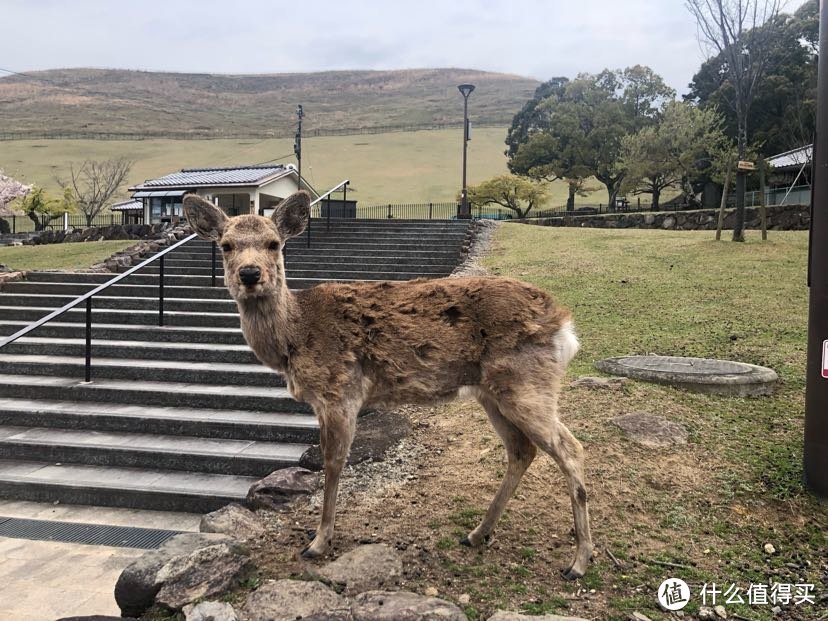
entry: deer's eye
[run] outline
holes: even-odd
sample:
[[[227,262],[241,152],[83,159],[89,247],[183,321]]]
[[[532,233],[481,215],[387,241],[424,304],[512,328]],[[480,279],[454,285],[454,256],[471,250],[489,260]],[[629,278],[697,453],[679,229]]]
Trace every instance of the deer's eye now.
[[[275,251],[279,249],[279,242],[277,241],[271,241],[268,246],[268,250]]]
[[[232,247],[230,244],[224,243],[226,244],[222,244],[221,247],[223,252],[228,253],[232,251]]]

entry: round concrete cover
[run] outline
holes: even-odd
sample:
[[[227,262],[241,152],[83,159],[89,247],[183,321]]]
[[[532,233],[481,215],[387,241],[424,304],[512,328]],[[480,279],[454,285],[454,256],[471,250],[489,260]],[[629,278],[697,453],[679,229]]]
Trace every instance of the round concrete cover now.
[[[701,393],[737,396],[750,396],[771,394],[778,379],[776,372],[766,367],[731,361],[701,358],[647,355],[615,357],[599,361],[595,366],[603,372],[652,382],[661,383]]]

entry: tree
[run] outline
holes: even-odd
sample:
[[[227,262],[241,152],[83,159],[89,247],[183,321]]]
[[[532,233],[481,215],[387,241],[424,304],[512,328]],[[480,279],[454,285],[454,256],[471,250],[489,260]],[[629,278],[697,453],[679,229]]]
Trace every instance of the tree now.
[[[738,159],[744,159],[748,146],[748,125],[751,106],[766,69],[772,38],[772,29],[763,26],[773,23],[778,15],[781,0],[686,0],[686,6],[696,20],[701,42],[707,46],[711,56],[718,53],[724,61],[724,75],[731,84],[726,98],[736,117]],[[744,241],[744,204],[745,174],[737,174],[736,201],[736,215],[733,233],[733,241]]]
[[[762,26],[770,42],[764,76],[754,95],[747,132],[747,143],[768,156],[812,143],[815,131],[816,77],[818,26],[818,2],[810,0],[798,9],[794,15],[780,14],[772,21]],[[730,102],[733,98],[733,88],[727,74],[727,64],[724,55],[720,53],[704,62],[689,84],[690,91],[684,98],[707,108],[717,108],[725,120],[725,131],[736,142],[738,131],[736,113]]]
[[[5,175],[0,169],[0,210],[3,210],[7,204],[20,197],[23,197],[31,191],[32,186],[26,185],[9,176]]]
[[[58,179],[61,186],[70,188],[76,205],[87,219],[87,226],[91,226],[94,219],[110,202],[112,198],[118,191],[125,181],[131,169],[132,162],[124,157],[102,161],[86,160],[77,170],[74,165],[70,165],[70,178],[67,184]]]
[[[526,114],[527,107],[514,119],[508,140],[511,172],[546,180],[563,179],[571,185],[567,208],[574,208],[574,197],[589,176],[593,176],[607,187],[609,205],[613,205],[624,177],[624,171],[620,164],[621,141],[624,136],[656,121],[665,102],[673,99],[675,93],[650,69],[641,65],[622,70],[606,70],[596,75],[582,74],[572,81],[558,81],[554,90],[539,103],[530,102],[531,114]]]
[[[42,187],[33,187],[30,193],[21,199],[18,204],[21,211],[33,221],[36,231],[42,230],[46,222],[52,221],[62,216],[65,211],[73,212],[75,207],[71,190],[66,188],[61,198],[50,197]]]
[[[687,194],[690,180],[708,172],[719,154],[730,145],[722,130],[722,119],[711,109],[700,109],[686,102],[671,102],[665,108],[659,123],[644,128],[637,133],[624,137],[622,151],[622,165],[626,172],[623,188],[636,194],[650,194],[652,198],[652,210],[658,210],[661,193],[668,188],[683,188]]]
[[[494,177],[479,184],[468,188],[468,200],[471,205],[480,206],[495,204],[514,211],[517,218],[524,218],[534,206],[544,203],[548,198],[548,191],[545,183],[533,181],[521,176],[507,174]]]

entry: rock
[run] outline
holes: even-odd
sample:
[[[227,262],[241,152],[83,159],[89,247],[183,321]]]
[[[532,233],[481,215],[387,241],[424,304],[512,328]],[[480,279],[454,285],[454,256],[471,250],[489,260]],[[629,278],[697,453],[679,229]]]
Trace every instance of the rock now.
[[[699,608],[698,615],[698,619],[715,619],[715,612],[709,607],[702,606]]]
[[[123,616],[140,616],[153,605],[156,595],[163,585],[156,580],[158,573],[169,563],[175,559],[187,556],[198,549],[223,543],[229,543],[233,541],[229,536],[214,534],[184,533],[173,537],[156,550],[152,550],[142,555],[124,569],[117,580],[114,591],[115,599],[121,610]]]
[[[315,571],[319,576],[331,584],[336,591],[348,595],[352,595],[371,590],[390,590],[398,585],[403,569],[402,562],[396,551],[386,544],[370,544],[358,547],[344,554],[334,561]]]
[[[689,435],[686,429],[680,424],[670,421],[665,418],[646,413],[633,413],[612,418],[612,422],[617,426],[634,442],[648,448],[661,448],[686,443]]]
[[[673,216],[669,216],[664,219],[662,224],[662,228],[666,230],[673,229],[676,224],[676,220]]]
[[[330,611],[342,611],[347,609],[347,601],[321,583],[293,580],[280,580],[267,583],[248,596],[244,605],[245,618],[249,621],[293,621],[300,618],[305,619],[314,614],[319,621],[328,618],[337,619],[318,615]]]
[[[722,619],[726,619],[727,617],[727,613],[723,605],[718,605],[714,607],[714,611],[716,615],[717,616]]]
[[[302,621],[353,621],[353,617],[350,610],[350,606],[348,608],[324,611],[325,612],[315,613],[302,618]]]
[[[489,617],[488,621],[588,621],[579,617],[574,617],[562,616],[551,614],[535,616],[529,615],[524,615],[519,613],[499,610],[493,616]]]
[[[119,617],[104,615],[90,615],[88,616],[79,616],[65,617],[55,620],[58,621],[139,621],[132,617]]]
[[[266,477],[258,481],[251,486],[247,494],[246,503],[248,507],[254,510],[263,508],[279,510],[287,503],[299,496],[313,493],[318,486],[318,475],[304,468],[298,467],[290,467],[275,471]]]
[[[185,621],[237,621],[238,618],[232,606],[228,603],[212,601],[205,601],[197,604],[188,605],[183,608],[183,612],[185,616]]]
[[[654,224],[655,220],[655,216],[652,214],[646,214],[644,217],[644,223],[648,226]]]
[[[652,621],[649,617],[639,612],[635,611],[631,614],[631,618],[635,621]]]
[[[763,548],[765,553],[769,555],[773,555],[776,551],[775,547],[770,543],[766,543]]]
[[[621,377],[609,378],[604,378],[588,376],[582,376],[570,383],[570,388],[583,388],[598,389],[621,390],[625,384],[629,381],[628,378]]]
[[[19,281],[23,279],[26,273],[19,271],[7,271],[0,273],[0,284],[10,282]]]
[[[428,597],[436,597],[439,593],[438,589],[436,587],[430,586],[424,590],[424,595]]]
[[[354,621],[467,621],[466,615],[455,605],[444,600],[408,592],[369,591],[358,595],[352,604],[351,611]]]
[[[188,604],[207,598],[219,596],[234,587],[242,577],[253,569],[252,561],[235,543],[221,543],[198,549],[188,555],[175,558],[163,566],[156,576],[156,582],[162,585],[156,596],[155,601],[173,610],[179,610]]]
[[[216,511],[206,514],[201,518],[199,530],[204,533],[222,533],[233,536],[241,541],[257,537],[265,533],[265,527],[263,522],[256,514],[236,503],[232,503]]]
[[[348,457],[348,464],[357,464],[367,460],[378,461],[383,461],[385,454],[391,446],[395,446],[404,438],[410,435],[411,429],[408,418],[399,412],[392,411],[369,413],[358,418],[356,435]],[[319,446],[312,446],[301,456],[300,465],[311,470],[321,470],[323,466],[322,454]]]
[[[465,593],[461,594],[458,598],[458,603],[461,605],[465,606],[469,604],[471,600],[470,595]]]

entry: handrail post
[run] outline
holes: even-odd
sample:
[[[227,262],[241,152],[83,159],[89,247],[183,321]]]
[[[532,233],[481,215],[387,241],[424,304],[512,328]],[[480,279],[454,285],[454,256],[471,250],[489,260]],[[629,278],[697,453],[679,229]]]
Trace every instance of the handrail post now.
[[[86,322],[85,345],[85,382],[91,382],[91,333],[92,311],[92,296],[86,299]]]
[[[326,200],[327,212],[327,231],[330,231],[331,209],[331,205],[330,196],[329,194]]]
[[[159,326],[163,326],[164,324],[164,255],[161,255],[159,262]]]
[[[306,246],[310,248],[311,242],[311,233],[312,211],[312,206],[309,210],[308,217],[307,231],[306,240]]]
[[[216,257],[217,251],[216,244],[217,243],[213,242],[211,248],[211,287],[216,287]]]

